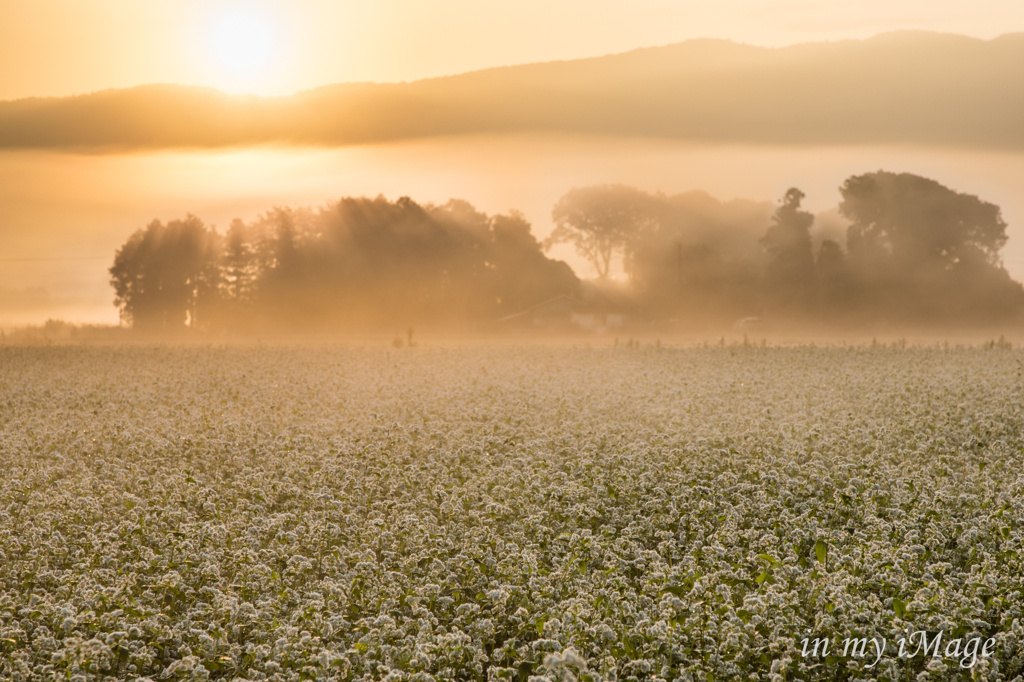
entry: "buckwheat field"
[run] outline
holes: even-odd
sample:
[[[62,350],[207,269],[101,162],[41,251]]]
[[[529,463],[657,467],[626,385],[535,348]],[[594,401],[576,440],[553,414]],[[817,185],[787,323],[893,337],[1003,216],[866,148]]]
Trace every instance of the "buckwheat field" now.
[[[792,347],[425,347],[394,349],[333,346],[0,348],[0,678],[7,680],[510,680],[1022,680],[1024,385],[1020,352],[1004,348]],[[844,638],[886,638],[885,655],[843,653]],[[923,654],[912,639],[901,657],[896,642],[914,633],[942,634],[941,652]],[[806,655],[806,639],[830,639],[829,655]],[[987,655],[965,653],[971,639],[994,642]]]

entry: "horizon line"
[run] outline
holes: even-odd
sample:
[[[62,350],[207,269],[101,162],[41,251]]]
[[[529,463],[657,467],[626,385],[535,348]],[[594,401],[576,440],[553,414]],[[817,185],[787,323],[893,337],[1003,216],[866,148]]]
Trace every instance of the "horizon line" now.
[[[738,46],[775,51],[810,45],[832,45],[844,43],[862,43],[888,36],[901,35],[922,35],[951,37],[980,42],[992,42],[1012,36],[1024,36],[1024,30],[1009,31],[990,38],[982,38],[965,34],[925,29],[895,29],[881,32],[862,38],[850,38],[811,40],[775,45],[757,44],[730,38],[698,37],[675,42],[635,47],[622,51],[560,59],[529,61],[495,65],[407,80],[353,81],[337,81],[324,83],[312,87],[296,89],[285,94],[262,94],[254,92],[236,92],[213,86],[182,82],[151,81],[122,86],[114,86],[93,90],[60,95],[29,95],[12,98],[0,99],[0,103],[13,103],[34,100],[60,100],[147,88],[178,88],[212,92],[234,98],[255,98],[263,100],[281,100],[327,88],[342,86],[406,85],[518,67],[586,61],[632,54],[649,50],[662,49],[700,42],[730,43]]]

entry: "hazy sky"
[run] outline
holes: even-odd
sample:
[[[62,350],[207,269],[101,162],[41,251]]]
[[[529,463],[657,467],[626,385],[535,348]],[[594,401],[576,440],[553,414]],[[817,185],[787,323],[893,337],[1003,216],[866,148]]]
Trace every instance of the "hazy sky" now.
[[[333,82],[411,80],[492,66],[599,55],[706,36],[770,46],[809,41],[867,37],[888,30],[925,29],[989,38],[1008,32],[1024,31],[1024,3],[1020,0],[673,0],[429,0],[143,0],[0,0],[0,99],[64,95],[156,82],[210,85],[231,91],[282,94]]]

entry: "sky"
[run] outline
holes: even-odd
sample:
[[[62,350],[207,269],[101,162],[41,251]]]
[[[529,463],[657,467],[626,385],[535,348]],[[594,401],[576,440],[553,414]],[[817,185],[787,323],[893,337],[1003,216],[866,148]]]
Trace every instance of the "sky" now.
[[[283,95],[329,83],[414,80],[495,66],[594,56],[703,37],[722,38],[764,46],[867,37],[890,30],[920,29],[991,38],[1004,33],[1024,31],[1024,3],[1019,0],[737,0],[520,0],[512,1],[476,0],[177,0],[0,0],[0,99],[78,94],[150,83],[176,83],[216,87],[231,92]]]

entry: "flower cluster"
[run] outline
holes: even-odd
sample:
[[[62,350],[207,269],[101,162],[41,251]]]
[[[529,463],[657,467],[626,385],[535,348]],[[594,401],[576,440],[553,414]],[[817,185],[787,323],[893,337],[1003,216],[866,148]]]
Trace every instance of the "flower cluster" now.
[[[279,680],[707,680],[1012,679],[1024,670],[1022,523],[1024,516],[1024,386],[1017,352],[1005,349],[682,347],[449,348],[249,347],[0,348],[0,678],[13,680],[214,679]],[[869,670],[866,659],[802,657],[803,638],[885,637],[889,642],[922,631],[995,639],[995,653],[969,670],[940,659],[887,657]]]

